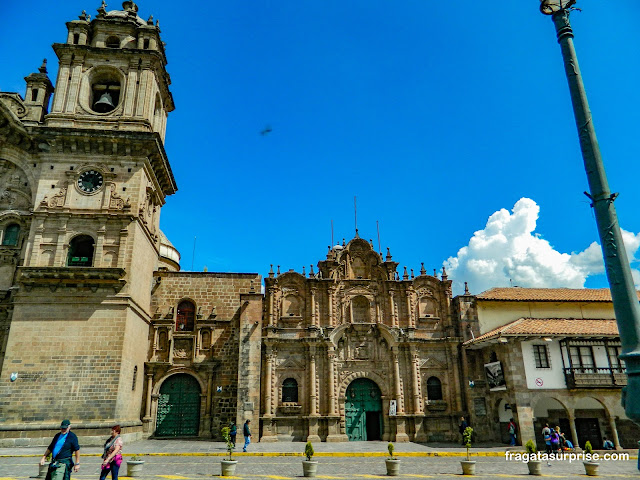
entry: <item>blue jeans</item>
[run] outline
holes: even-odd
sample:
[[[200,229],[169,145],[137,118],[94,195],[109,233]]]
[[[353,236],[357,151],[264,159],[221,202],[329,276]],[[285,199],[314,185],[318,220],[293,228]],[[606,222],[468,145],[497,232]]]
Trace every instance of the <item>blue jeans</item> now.
[[[112,480],[118,480],[119,466],[120,465],[117,465],[115,461],[113,461],[107,466],[109,467],[105,469],[101,469],[100,480],[105,480],[109,472],[111,472],[111,474]]]
[[[245,441],[244,445],[243,452],[246,452],[247,450],[247,446],[251,443],[250,440],[250,436],[245,436]]]
[[[511,446],[515,446],[516,444],[516,434],[511,434],[510,432],[510,444]]]

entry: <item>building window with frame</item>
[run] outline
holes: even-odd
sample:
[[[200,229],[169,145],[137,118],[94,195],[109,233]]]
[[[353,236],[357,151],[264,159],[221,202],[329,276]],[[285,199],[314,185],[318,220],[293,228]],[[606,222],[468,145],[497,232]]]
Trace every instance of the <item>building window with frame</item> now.
[[[589,346],[570,346],[569,350],[571,367],[579,373],[595,373],[595,365],[592,348]]]
[[[539,369],[546,369],[550,368],[549,358],[547,345],[533,345],[533,350],[535,363],[535,367]]]
[[[3,246],[17,246],[18,242],[20,227],[18,224],[10,224],[5,228],[2,243]]]
[[[282,387],[282,403],[298,403],[298,384],[296,380],[292,378],[287,378],[289,379],[284,380]]]
[[[195,322],[195,305],[191,302],[186,300],[179,303],[177,310],[176,325],[176,332],[185,331],[193,331]]]
[[[91,267],[93,263],[94,247],[94,240],[91,236],[85,235],[79,235],[72,239],[69,245],[67,265],[68,266]]]
[[[436,377],[430,377],[427,381],[427,397],[429,401],[438,400],[442,400],[443,398],[441,381]]]
[[[609,360],[609,364],[613,371],[617,373],[624,373],[626,369],[626,365],[624,361],[619,358],[621,351],[621,346],[608,346],[607,348]]]

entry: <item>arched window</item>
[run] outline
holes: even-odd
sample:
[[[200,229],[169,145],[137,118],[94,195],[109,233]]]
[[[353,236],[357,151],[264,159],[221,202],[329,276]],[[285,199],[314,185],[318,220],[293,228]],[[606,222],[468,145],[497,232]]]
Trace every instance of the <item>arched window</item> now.
[[[436,377],[430,377],[427,381],[427,394],[428,400],[443,400],[441,381]]]
[[[75,266],[88,267],[92,266],[94,251],[94,242],[93,238],[87,235],[79,235],[71,240],[69,246],[67,266]]]
[[[116,36],[111,36],[106,39],[105,44],[107,48],[119,48],[120,46],[120,39]]]
[[[11,224],[6,227],[3,238],[2,245],[11,246],[17,246],[20,227],[18,224]]]
[[[298,384],[296,380],[292,378],[287,378],[289,379],[284,380],[282,388],[282,403],[288,402],[298,403]]]
[[[181,302],[178,306],[176,324],[176,331],[193,331],[194,327],[195,319],[195,307],[193,303],[185,300]]]

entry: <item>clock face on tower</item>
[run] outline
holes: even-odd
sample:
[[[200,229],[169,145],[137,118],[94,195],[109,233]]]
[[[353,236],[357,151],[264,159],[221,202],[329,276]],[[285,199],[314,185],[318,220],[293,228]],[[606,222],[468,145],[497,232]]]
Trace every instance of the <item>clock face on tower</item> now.
[[[88,170],[81,173],[78,179],[78,187],[82,192],[87,193],[91,193],[95,192],[102,187],[103,183],[103,178],[102,174],[98,171],[92,170]]]

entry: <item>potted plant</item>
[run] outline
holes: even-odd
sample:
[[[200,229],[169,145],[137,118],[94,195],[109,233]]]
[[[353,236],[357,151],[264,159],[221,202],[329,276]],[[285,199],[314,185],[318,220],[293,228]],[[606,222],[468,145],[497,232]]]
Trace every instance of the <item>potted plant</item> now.
[[[463,475],[475,475],[475,469],[476,461],[470,460],[470,452],[473,430],[471,427],[466,427],[463,433],[463,438],[464,442],[467,452],[466,460],[461,461],[462,471],[463,469]]]
[[[528,467],[530,475],[541,475],[541,461],[533,458],[537,451],[536,445],[532,439],[529,439],[525,444],[525,448],[529,458],[527,462]]]
[[[135,455],[127,459],[127,477],[136,477],[141,476],[142,468],[143,470],[144,460],[140,457]]]
[[[585,468],[585,472],[587,476],[598,476],[598,469],[600,464],[589,460],[583,462]],[[584,452],[590,460],[593,450],[592,446],[590,441],[586,441],[584,448]]]
[[[228,459],[223,459],[221,462],[221,476],[234,476],[237,464],[237,460],[232,459],[232,454],[235,448],[235,445],[232,441],[230,434],[230,427],[223,427],[221,430],[221,434],[226,444],[226,449],[228,453]]]
[[[303,460],[303,473],[304,477],[315,477],[317,473],[317,469],[318,461],[312,461],[312,458],[315,453],[311,442],[306,442],[304,454],[308,460]]]
[[[390,442],[388,445],[389,458],[385,460],[387,472],[387,476],[398,476],[399,474],[400,460],[394,457],[394,445]]]

